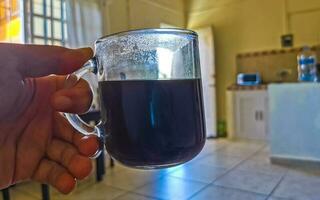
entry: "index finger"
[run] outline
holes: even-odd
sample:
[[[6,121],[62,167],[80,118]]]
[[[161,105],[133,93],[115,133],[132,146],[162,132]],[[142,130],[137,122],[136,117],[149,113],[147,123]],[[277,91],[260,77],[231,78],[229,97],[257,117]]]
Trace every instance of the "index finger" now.
[[[14,61],[15,66],[24,78],[29,77],[39,77],[48,75],[53,74],[58,74],[62,75],[71,73],[79,68],[88,60],[93,56],[92,48],[70,49],[56,46],[40,45],[32,45],[10,44],[0,43],[0,55],[7,55],[4,59],[9,59],[7,63],[12,63],[9,61]]]

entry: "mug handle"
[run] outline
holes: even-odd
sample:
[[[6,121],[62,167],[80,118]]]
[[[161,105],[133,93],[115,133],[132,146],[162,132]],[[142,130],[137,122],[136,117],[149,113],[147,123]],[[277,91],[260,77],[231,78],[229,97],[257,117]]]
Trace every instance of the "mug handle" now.
[[[79,132],[84,135],[88,136],[90,135],[94,135],[98,137],[99,143],[99,148],[91,158],[93,159],[98,157],[101,153],[103,151],[104,145],[104,138],[99,128],[100,123],[101,125],[101,119],[98,124],[99,125],[93,126],[86,123],[80,118],[78,114],[66,113],[62,113],[73,127]],[[65,84],[65,87],[71,87],[75,85],[85,74],[92,73],[96,75],[97,73],[97,65],[96,58],[92,58],[87,62],[83,65],[84,66],[75,72],[67,76]],[[95,92],[96,90],[93,89],[94,85],[89,80],[85,80],[89,83],[89,85],[94,97],[96,95]]]

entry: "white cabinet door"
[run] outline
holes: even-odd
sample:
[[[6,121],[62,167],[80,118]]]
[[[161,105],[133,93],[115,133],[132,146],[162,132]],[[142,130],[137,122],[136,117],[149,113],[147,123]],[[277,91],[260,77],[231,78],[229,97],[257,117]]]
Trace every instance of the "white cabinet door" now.
[[[236,91],[232,96],[234,99],[234,101],[229,101],[230,102],[234,102],[233,112],[229,114],[234,116],[227,119],[232,120],[236,122],[228,121],[229,122],[235,124],[235,128],[232,132],[232,138],[239,138],[259,140],[267,140],[267,122],[268,118],[267,113],[267,91]]]
[[[239,105],[238,117],[238,126],[239,136],[242,138],[248,138],[252,139],[254,137],[254,133],[258,132],[259,127],[257,123],[257,112],[255,104],[257,103],[255,99],[249,96],[250,97],[239,97],[238,101]]]

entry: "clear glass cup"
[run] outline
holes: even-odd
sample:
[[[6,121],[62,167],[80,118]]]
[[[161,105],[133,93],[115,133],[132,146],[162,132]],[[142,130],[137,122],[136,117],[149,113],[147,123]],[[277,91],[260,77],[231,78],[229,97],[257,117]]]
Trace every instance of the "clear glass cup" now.
[[[98,90],[101,114],[101,122],[96,126],[90,126],[82,121],[77,114],[65,114],[70,123],[79,131],[86,135],[94,134],[100,138],[103,145],[112,158],[127,166],[136,168],[149,169],[168,167],[178,165],[190,160],[200,152],[205,142],[205,126],[202,93],[200,66],[197,35],[194,31],[179,29],[141,29],[110,35],[97,40],[95,44],[95,56],[82,68],[74,73],[78,79],[87,73],[93,73],[97,75],[99,83]],[[92,88],[94,84],[90,84]]]

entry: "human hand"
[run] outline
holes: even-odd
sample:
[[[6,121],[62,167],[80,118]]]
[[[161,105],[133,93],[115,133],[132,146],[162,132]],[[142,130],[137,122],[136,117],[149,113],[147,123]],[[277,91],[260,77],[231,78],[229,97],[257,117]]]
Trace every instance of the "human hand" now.
[[[69,193],[74,188],[77,179],[82,179],[90,174],[92,167],[89,157],[96,152],[98,145],[96,138],[90,137],[83,137],[75,130],[71,126],[59,112],[83,113],[89,108],[92,98],[91,92],[86,82],[81,80],[73,88],[64,88],[66,75],[80,68],[92,55],[92,50],[89,48],[73,50],[60,47],[48,46],[0,44],[0,168],[0,189],[25,180],[33,180],[51,185],[63,193]]]

